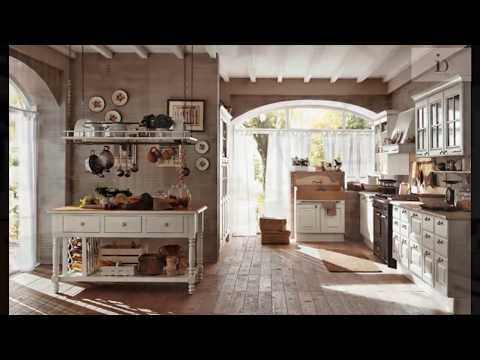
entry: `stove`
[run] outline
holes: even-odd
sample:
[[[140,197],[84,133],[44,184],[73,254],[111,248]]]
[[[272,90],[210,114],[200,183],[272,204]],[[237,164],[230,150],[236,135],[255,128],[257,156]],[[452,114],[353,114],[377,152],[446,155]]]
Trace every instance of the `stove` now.
[[[388,194],[382,193],[384,194],[375,194],[373,203],[374,211],[374,235],[373,248],[375,255],[391,268],[396,268],[396,261],[392,256],[392,206],[389,202],[394,200],[401,201],[418,201],[417,197],[413,195],[408,195]]]

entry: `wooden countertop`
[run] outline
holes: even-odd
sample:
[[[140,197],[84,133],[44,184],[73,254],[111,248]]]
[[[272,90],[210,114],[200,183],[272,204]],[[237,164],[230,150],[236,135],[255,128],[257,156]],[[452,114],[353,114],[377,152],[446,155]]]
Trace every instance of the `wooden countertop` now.
[[[209,208],[205,205],[201,205],[193,204],[186,209],[172,210],[113,210],[95,209],[81,208],[77,206],[66,206],[53,209],[48,211],[48,213],[69,214],[119,214],[126,215],[124,214],[136,215],[159,214],[198,214],[204,212]]]
[[[470,221],[471,219],[471,212],[465,211],[444,211],[430,210],[424,209],[420,206],[421,202],[397,202],[400,207],[410,210],[428,214],[434,216],[443,218],[447,220],[451,220]],[[391,203],[394,204],[393,200]]]

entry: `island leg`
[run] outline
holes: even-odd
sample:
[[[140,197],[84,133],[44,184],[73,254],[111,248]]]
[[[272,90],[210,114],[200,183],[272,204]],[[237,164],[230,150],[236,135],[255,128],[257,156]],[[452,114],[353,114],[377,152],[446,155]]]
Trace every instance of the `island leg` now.
[[[203,261],[203,227],[200,232],[198,234],[198,260],[198,277],[199,281],[203,279],[203,272],[204,268]]]
[[[188,290],[189,294],[193,294],[195,290],[196,276],[195,271],[196,273],[196,238],[194,234],[192,237],[188,239],[189,251],[189,263],[188,272],[189,276],[188,285]]]
[[[59,276],[58,278],[59,266],[58,245],[57,237],[54,233],[52,241],[52,266],[53,266],[51,279],[53,283],[53,287],[54,293],[58,293],[59,291]]]

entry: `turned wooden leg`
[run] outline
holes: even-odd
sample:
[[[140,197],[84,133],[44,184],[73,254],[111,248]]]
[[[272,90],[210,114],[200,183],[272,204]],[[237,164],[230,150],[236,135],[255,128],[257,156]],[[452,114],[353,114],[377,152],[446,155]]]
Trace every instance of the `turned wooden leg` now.
[[[188,285],[188,290],[189,294],[191,294],[195,291],[196,276],[195,271],[196,273],[196,239],[194,235],[193,237],[188,239],[189,249],[189,263],[188,272],[189,276]]]
[[[52,273],[52,277],[51,277],[53,284],[53,289],[55,293],[59,293],[59,282],[58,278],[59,266],[59,260],[57,236],[55,235],[54,235],[52,240],[52,267],[53,265]]]

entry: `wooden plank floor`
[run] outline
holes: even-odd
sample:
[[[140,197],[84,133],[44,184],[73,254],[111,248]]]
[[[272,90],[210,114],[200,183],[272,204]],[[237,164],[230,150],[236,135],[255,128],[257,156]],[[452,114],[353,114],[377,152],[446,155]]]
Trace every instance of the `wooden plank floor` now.
[[[443,308],[424,291],[401,274],[380,264],[381,273],[332,273],[328,271],[322,261],[308,251],[320,248],[332,251],[347,249],[353,254],[375,260],[370,250],[362,243],[327,243],[319,245],[305,244],[300,247],[295,244],[262,246],[258,237],[236,237],[224,246],[219,263],[207,265],[204,278],[193,295],[187,295],[186,285],[170,284],[61,284],[59,294],[53,294],[49,266],[41,266],[31,273],[14,274],[10,278],[10,314],[42,315],[47,314],[107,314],[111,315],[204,314],[236,314],[249,315],[286,314],[327,315],[338,314],[371,315],[408,314],[445,314]]]

